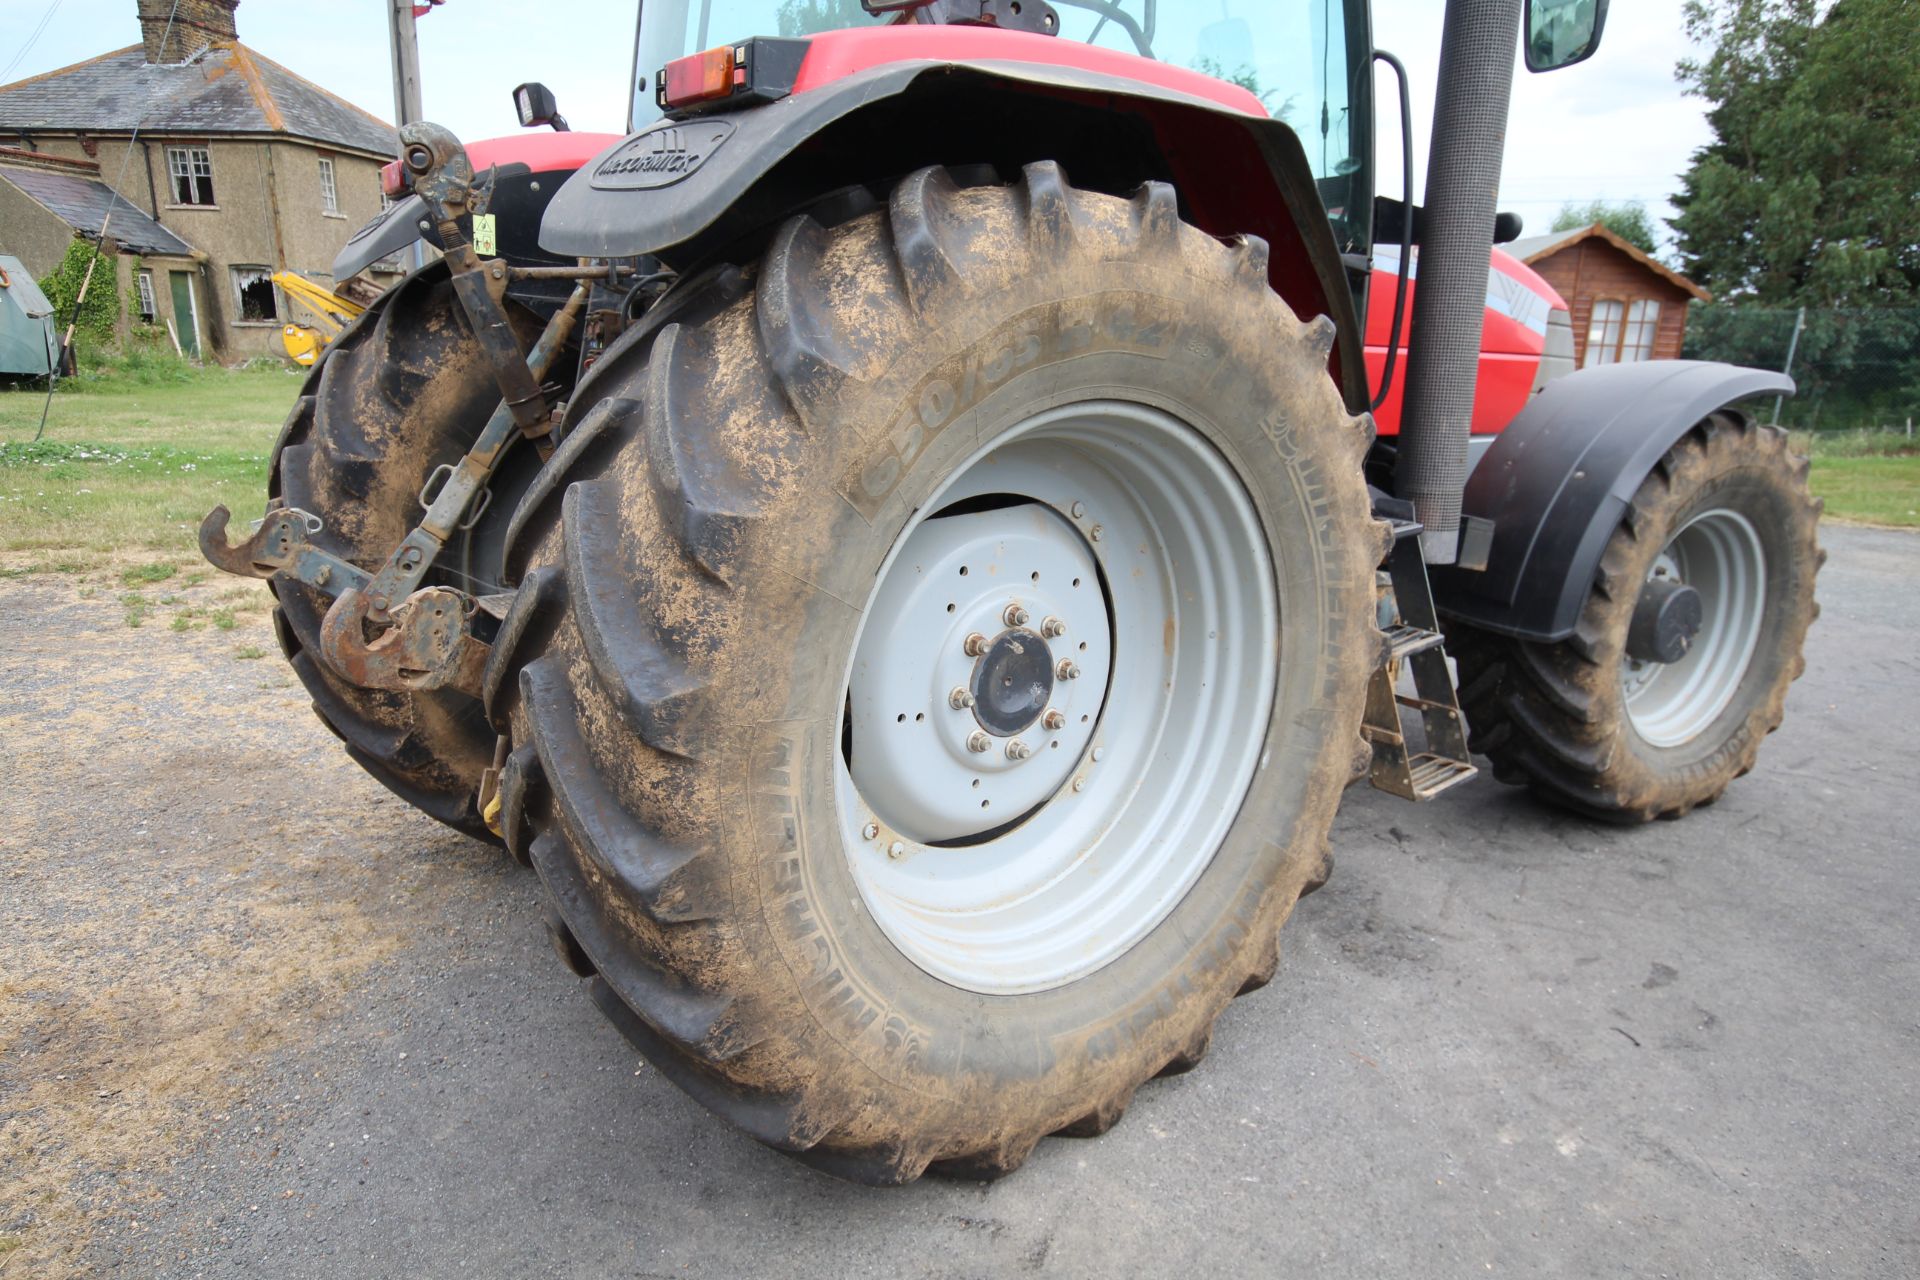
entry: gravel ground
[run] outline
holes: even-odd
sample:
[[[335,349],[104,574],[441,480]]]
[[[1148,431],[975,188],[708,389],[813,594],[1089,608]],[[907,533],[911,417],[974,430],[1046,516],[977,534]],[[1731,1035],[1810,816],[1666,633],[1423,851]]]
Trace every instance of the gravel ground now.
[[[1144,1089],[1123,1124],[1101,1140],[1044,1142],[1024,1171],[991,1187],[935,1181],[883,1193],[832,1182],[732,1134],[639,1062],[546,949],[533,876],[412,812],[360,775],[310,715],[278,660],[238,661],[234,646],[271,643],[258,612],[229,634],[128,629],[117,607],[46,576],[0,583],[0,731],[11,771],[0,804],[0,1250],[0,1276],[900,1276],[1192,1274],[1910,1276],[1920,1272],[1920,979],[1911,805],[1919,775],[1904,733],[1920,719],[1920,537],[1829,526],[1822,615],[1784,728],[1724,801],[1681,822],[1620,831],[1555,814],[1484,778],[1424,808],[1354,789],[1336,827],[1337,874],[1285,929],[1280,978],[1229,1011],[1200,1070]]]

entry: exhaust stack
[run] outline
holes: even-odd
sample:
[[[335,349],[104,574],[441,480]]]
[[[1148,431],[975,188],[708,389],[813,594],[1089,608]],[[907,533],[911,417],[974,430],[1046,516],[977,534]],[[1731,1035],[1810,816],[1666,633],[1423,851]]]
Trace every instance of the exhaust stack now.
[[[1396,479],[1397,494],[1412,501],[1423,526],[1422,553],[1429,564],[1452,564],[1456,561],[1462,494],[1467,476],[1468,444],[1516,44],[1524,0],[1447,0],[1420,237],[1420,252]]]

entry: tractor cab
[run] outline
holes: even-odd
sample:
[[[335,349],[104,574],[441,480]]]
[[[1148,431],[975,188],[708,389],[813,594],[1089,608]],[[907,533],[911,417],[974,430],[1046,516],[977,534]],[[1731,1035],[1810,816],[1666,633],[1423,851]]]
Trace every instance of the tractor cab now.
[[[1299,136],[1320,197],[1344,252],[1365,253],[1374,187],[1372,165],[1372,43],[1368,0],[1207,0],[1203,3],[1160,3],[1156,0],[1060,0],[1056,5],[986,0],[976,26],[1048,37],[1054,42],[1008,42],[996,51],[1001,58],[1055,64],[1069,57],[1060,46],[1074,45],[1124,56],[1093,61],[1119,70],[1138,57],[1194,72],[1245,92],[1238,105],[1283,120]],[[840,35],[889,26],[932,26],[934,7],[873,3],[873,13],[854,0],[653,0],[639,14],[629,131],[642,129],[663,116],[654,73],[674,62],[747,35],[844,38]],[[951,25],[953,4],[942,3],[939,21]]]

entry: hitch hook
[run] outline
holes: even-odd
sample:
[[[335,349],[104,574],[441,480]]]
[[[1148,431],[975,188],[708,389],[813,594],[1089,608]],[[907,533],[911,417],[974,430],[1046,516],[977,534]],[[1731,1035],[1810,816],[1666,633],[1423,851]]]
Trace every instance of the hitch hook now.
[[[310,535],[320,531],[322,523],[318,517],[290,508],[270,512],[244,542],[235,545],[226,537],[231,514],[225,504],[216,506],[203,520],[198,531],[199,547],[208,561],[225,572],[244,577],[270,578],[278,567],[289,562],[298,546]]]

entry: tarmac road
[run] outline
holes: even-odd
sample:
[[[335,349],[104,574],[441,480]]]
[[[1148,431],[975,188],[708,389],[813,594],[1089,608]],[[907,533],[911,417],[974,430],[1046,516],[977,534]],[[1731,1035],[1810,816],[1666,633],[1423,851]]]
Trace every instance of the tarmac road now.
[[[17,783],[0,792],[8,901],[0,910],[0,974],[49,974],[23,1034],[0,1035],[0,1122],[17,1136],[0,1176],[0,1224],[45,1264],[119,1276],[663,1276],[1914,1276],[1920,1268],[1920,884],[1912,733],[1920,718],[1920,537],[1831,526],[1808,670],[1753,775],[1688,820],[1620,831],[1557,814],[1484,777],[1424,808],[1356,787],[1336,826],[1337,873],[1284,930],[1280,977],[1228,1011],[1199,1070],[1143,1089],[1125,1121],[1101,1140],[1044,1142],[1024,1171],[991,1186],[931,1181],[884,1193],[833,1182],[728,1131],[637,1059],[547,950],[533,875],[408,811],[358,774],[309,715],[272,655],[243,667],[119,626],[117,612],[44,577],[0,584],[0,721]],[[59,1040],[88,990],[141,1013]],[[153,927],[124,932],[131,899],[162,908]],[[21,1151],[51,1171],[27,1201]]]

